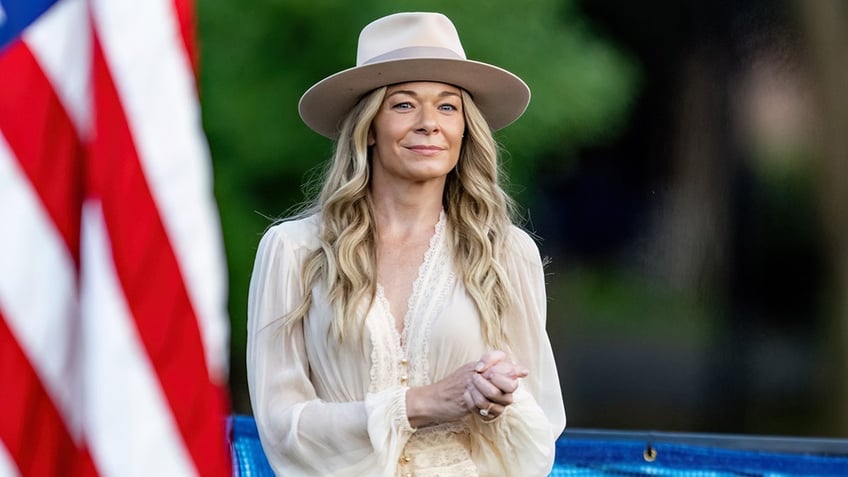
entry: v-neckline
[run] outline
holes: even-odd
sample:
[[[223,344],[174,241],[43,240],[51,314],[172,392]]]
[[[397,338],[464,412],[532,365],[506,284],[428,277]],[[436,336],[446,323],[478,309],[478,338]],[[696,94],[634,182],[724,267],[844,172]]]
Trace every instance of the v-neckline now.
[[[405,351],[411,321],[421,293],[421,287],[426,275],[436,248],[442,238],[446,220],[445,212],[441,210],[439,219],[435,225],[426,250],[418,267],[406,305],[404,314],[399,323],[398,317],[394,315],[382,284],[378,281],[376,285],[376,299],[391,323],[391,330],[401,350]],[[398,330],[397,323],[401,324],[402,328]]]
[[[374,392],[386,389],[399,383],[403,386],[423,385],[430,384],[431,380],[429,357],[431,332],[437,317],[442,315],[447,300],[456,283],[456,277],[453,270],[447,220],[443,211],[423,260],[418,269],[418,274],[413,284],[401,330],[391,310],[383,288],[378,281],[374,299],[366,321],[372,345],[370,353],[371,364],[369,389]]]

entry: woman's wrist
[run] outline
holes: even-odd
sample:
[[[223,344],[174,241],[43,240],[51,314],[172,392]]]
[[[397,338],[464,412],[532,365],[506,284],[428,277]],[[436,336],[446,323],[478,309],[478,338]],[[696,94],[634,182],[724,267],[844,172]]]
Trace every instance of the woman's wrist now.
[[[406,404],[407,416],[410,426],[414,428],[426,427],[435,423],[431,410],[425,387],[415,387],[407,389],[406,398]]]

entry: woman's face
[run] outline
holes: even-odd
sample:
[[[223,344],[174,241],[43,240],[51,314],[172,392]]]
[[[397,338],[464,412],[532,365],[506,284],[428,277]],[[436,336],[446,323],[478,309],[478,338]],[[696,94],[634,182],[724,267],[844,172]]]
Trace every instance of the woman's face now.
[[[372,170],[375,180],[387,179],[414,182],[424,182],[436,179],[443,180],[456,165],[459,159],[465,126],[463,107],[459,88],[446,84],[434,82],[412,82],[393,85],[387,88],[386,94],[379,111],[373,120],[367,143],[372,146]]]

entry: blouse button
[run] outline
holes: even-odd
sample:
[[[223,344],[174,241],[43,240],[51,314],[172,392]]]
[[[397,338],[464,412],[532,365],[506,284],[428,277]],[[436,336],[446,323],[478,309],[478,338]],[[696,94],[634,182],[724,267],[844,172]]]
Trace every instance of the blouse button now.
[[[400,383],[402,384],[406,384],[408,381],[408,376],[406,375],[404,375],[400,377]]]
[[[405,464],[408,464],[411,460],[411,458],[407,455],[403,455],[401,458],[401,462]]]
[[[404,473],[404,477],[413,477],[413,473],[409,472],[405,474]]]
[[[404,358],[400,360],[400,364],[404,366],[407,366],[408,364],[408,359]]]

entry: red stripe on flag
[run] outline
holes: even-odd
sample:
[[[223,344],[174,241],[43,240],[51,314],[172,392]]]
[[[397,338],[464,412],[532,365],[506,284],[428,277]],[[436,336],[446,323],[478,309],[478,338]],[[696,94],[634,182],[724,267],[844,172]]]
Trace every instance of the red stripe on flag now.
[[[25,43],[18,41],[0,56],[0,116],[0,129],[53,222],[62,236],[75,263],[79,266],[80,209],[82,196],[81,147],[77,134],[67,113],[49,81]]]
[[[96,37],[94,43],[95,138],[90,147],[89,162],[87,170],[90,194],[101,199],[104,218],[112,246],[116,270],[140,337],[150,359],[187,449],[200,475],[209,476],[230,476],[231,468],[224,438],[225,392],[210,381],[197,320],[173,250],[145,177],[120,99],[115,87],[99,41]]]
[[[193,0],[174,0],[174,9],[184,45],[188,57],[191,63],[193,71],[197,73],[198,61],[198,56],[196,40],[196,26],[193,4]]]
[[[6,383],[0,393],[0,408],[5,416],[0,420],[0,437],[22,476],[47,476],[70,475],[84,477],[97,475],[91,456],[85,448],[78,448],[72,439],[56,408],[19,344],[11,332],[5,319],[0,312],[0,382]]]

